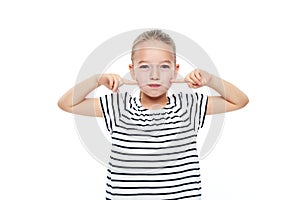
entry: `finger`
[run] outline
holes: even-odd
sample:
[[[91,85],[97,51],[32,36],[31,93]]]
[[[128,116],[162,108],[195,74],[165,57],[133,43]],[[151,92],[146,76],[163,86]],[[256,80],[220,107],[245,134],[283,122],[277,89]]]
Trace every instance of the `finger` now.
[[[171,79],[170,82],[173,83],[188,83],[184,80],[186,79]]]
[[[190,84],[195,85],[193,84],[198,84],[188,76],[188,77],[185,78],[185,81]]]
[[[195,89],[199,88],[199,85],[192,85],[191,88]]]
[[[202,77],[200,71],[195,71],[195,76],[198,80],[202,80]]]
[[[193,84],[192,83],[188,83],[188,85],[189,87],[194,89],[195,88],[197,87]]]
[[[108,77],[108,83],[107,88],[111,90],[112,90],[114,82],[112,77]]]
[[[195,70],[192,74],[191,72],[190,78],[193,80],[193,84],[197,84],[200,85],[201,83],[201,76],[199,80],[196,76],[196,74],[198,74]]]
[[[118,88],[120,83],[119,84],[119,79],[121,78],[117,77],[119,76],[113,75],[113,80],[114,82],[113,86],[112,91],[116,92]]]
[[[134,80],[124,79],[125,78],[121,79],[121,85],[120,86],[124,84],[129,85],[137,85],[137,81]]]

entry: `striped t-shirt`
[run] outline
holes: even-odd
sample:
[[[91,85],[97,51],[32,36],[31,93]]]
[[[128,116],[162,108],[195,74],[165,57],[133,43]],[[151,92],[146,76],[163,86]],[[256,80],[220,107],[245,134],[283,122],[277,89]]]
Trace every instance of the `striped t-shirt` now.
[[[132,95],[127,92],[122,93],[113,93],[100,97],[100,101],[107,130],[110,132],[112,143],[110,159],[108,170],[106,195],[106,199],[119,200],[173,200],[182,199],[197,200],[201,199],[201,184],[199,160],[196,147],[196,138],[198,130],[203,126],[206,112],[207,100],[207,96],[199,93],[185,93],[171,94],[167,96],[168,100],[167,104],[163,108],[155,110],[147,109],[142,106],[139,97]]]

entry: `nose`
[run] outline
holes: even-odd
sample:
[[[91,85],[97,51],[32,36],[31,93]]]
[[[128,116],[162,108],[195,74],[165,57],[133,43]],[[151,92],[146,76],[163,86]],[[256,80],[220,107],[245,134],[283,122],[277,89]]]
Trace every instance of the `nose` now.
[[[151,66],[150,78],[153,80],[159,80],[160,76],[160,74],[159,70],[157,66],[153,66],[152,68]]]

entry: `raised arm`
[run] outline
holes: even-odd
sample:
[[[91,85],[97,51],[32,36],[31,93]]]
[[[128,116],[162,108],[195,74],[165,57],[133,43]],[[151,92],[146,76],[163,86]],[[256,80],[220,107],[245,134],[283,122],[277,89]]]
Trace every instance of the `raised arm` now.
[[[245,106],[249,101],[248,97],[238,88],[232,84],[220,78],[200,69],[196,69],[187,75],[184,80],[191,88],[198,88],[202,86],[207,86],[213,89],[218,92],[221,96],[209,96],[208,99],[207,110],[206,114],[214,114],[227,112],[236,110],[241,108]]]
[[[63,110],[70,113],[89,116],[102,117],[102,112],[100,104],[98,98],[87,98],[87,95],[101,85],[105,85],[106,87],[114,92],[117,92],[119,87],[124,84],[134,84],[131,81],[122,79],[119,75],[115,74],[103,74],[99,75],[95,75],[81,82],[70,89],[60,98],[58,102],[58,106]]]

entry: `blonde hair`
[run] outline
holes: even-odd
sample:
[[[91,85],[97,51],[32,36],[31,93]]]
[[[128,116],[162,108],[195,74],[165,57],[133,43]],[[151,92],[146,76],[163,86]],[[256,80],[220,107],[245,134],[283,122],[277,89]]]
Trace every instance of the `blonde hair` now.
[[[141,43],[146,41],[153,40],[160,41],[171,46],[173,51],[175,63],[176,63],[176,48],[175,43],[171,37],[166,33],[159,29],[156,29],[152,30],[146,31],[139,35],[134,41],[132,46],[131,59],[133,63],[133,61],[134,51],[137,45]]]

